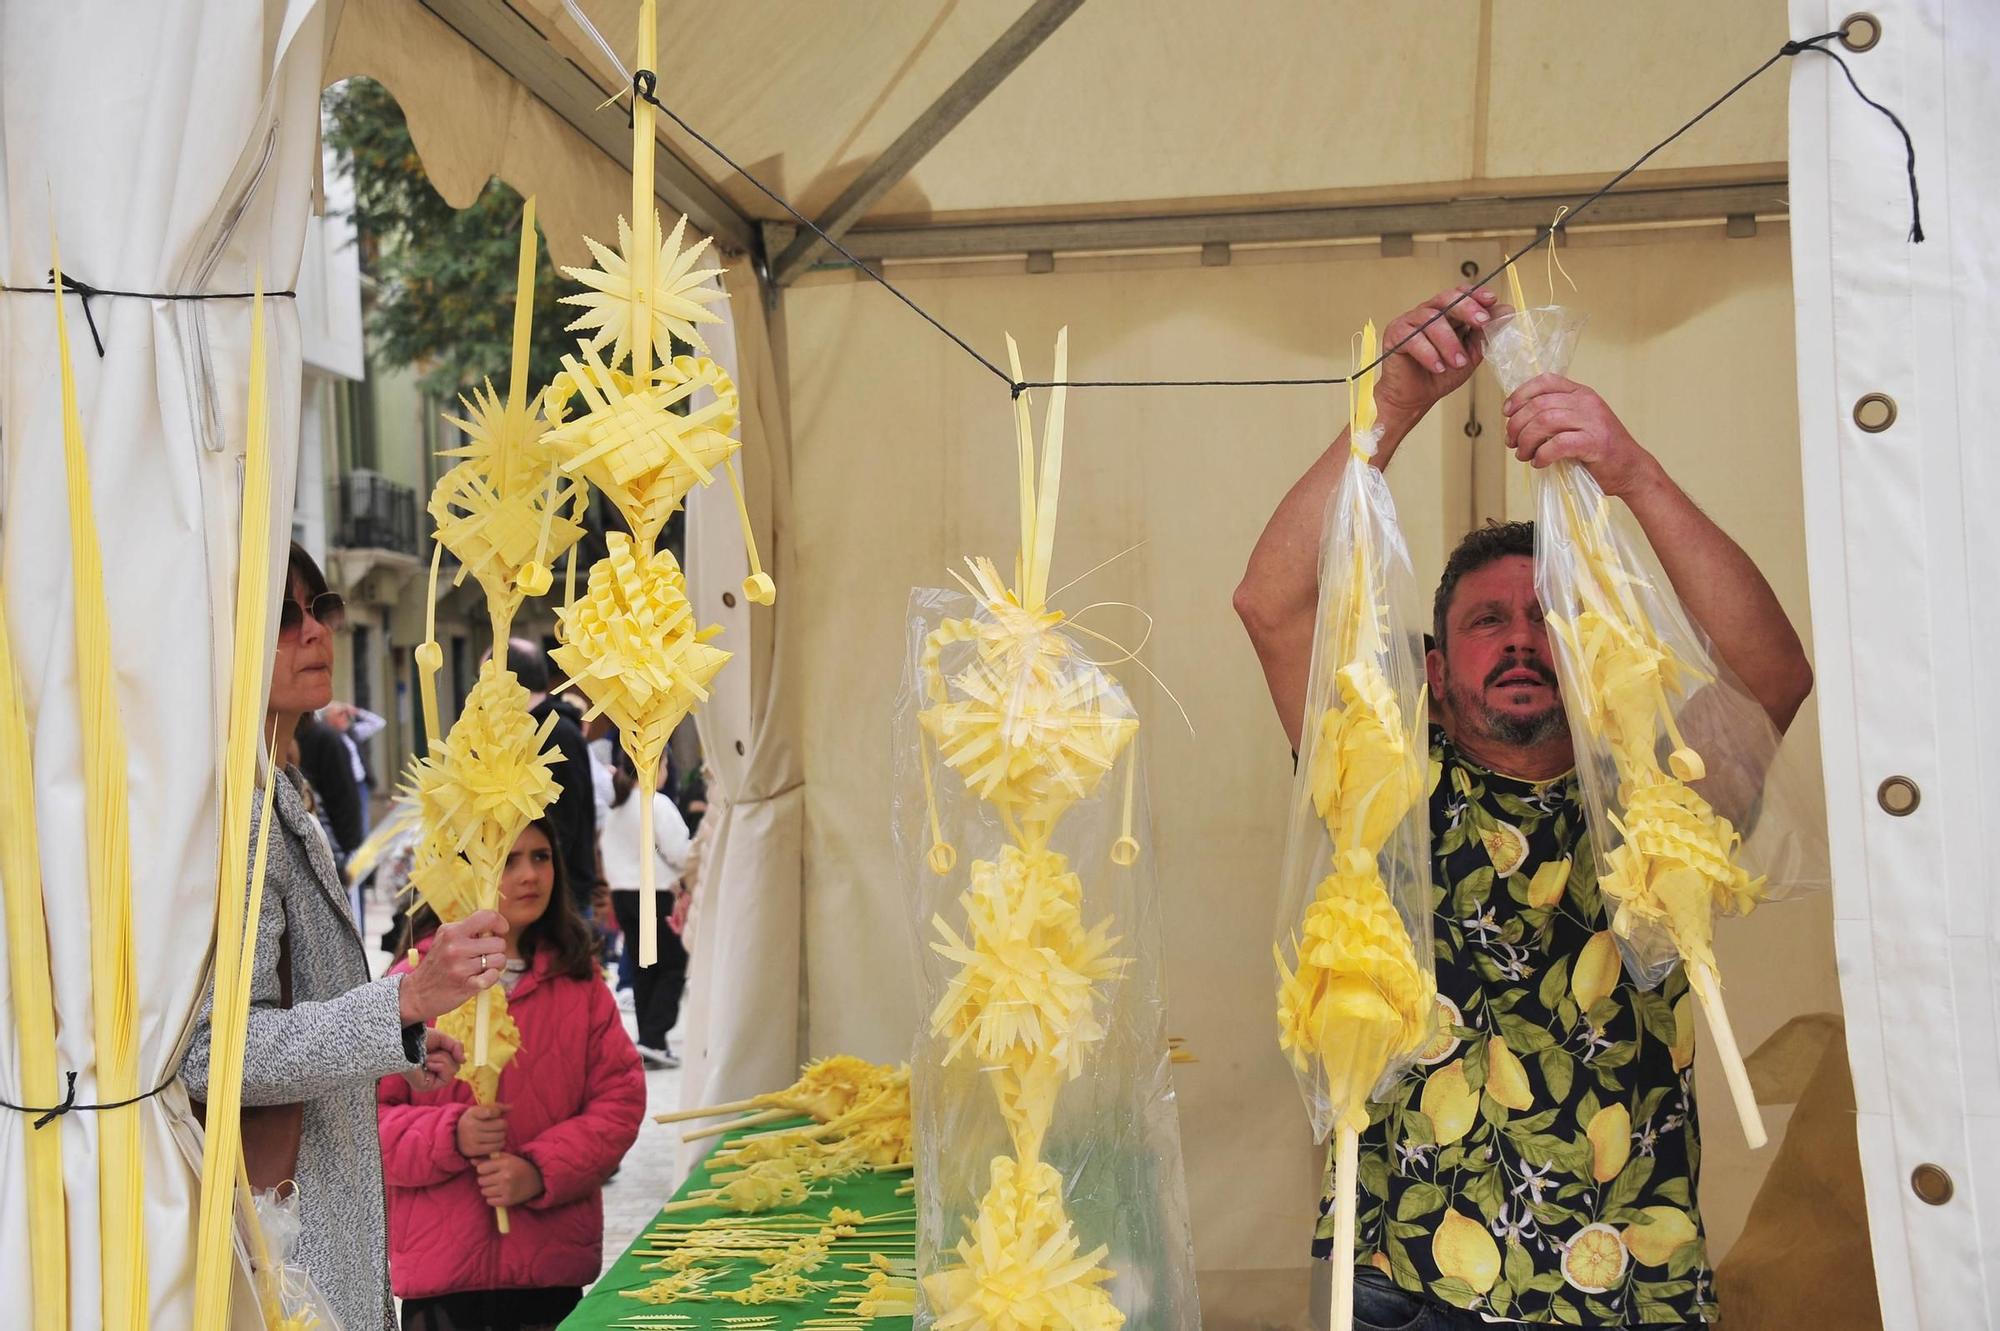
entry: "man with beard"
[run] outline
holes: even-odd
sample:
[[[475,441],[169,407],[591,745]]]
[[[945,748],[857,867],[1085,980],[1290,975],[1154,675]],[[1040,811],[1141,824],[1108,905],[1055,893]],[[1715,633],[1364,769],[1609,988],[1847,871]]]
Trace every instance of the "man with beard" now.
[[[1430,814],[1441,1031],[1378,1105],[1362,1143],[1357,1250],[1330,1254],[1331,1217],[1320,1226],[1314,1255],[1355,1262],[1357,1325],[1473,1329],[1498,1321],[1595,1327],[1701,1326],[1718,1316],[1698,1205],[1699,1138],[1692,1072],[1694,1018],[1683,971],[1643,994],[1625,978],[1597,886],[1547,628],[1536,592],[1533,524],[1507,522],[1473,531],[1450,556],[1435,597],[1427,674],[1434,726]],[[1811,667],[1773,591],[1746,554],[1690,500],[1589,387],[1547,374],[1522,385],[1504,404],[1507,446],[1535,467],[1576,460],[1637,518],[1687,612],[1781,733],[1811,691]],[[1261,535],[1235,599],[1295,753],[1299,743],[1310,667],[1322,518],[1350,456],[1345,432],[1286,495]],[[1424,413],[1471,378],[1482,358],[1484,328],[1504,310],[1489,290],[1444,292],[1388,325],[1386,347],[1447,310],[1384,363],[1375,396],[1384,435],[1373,462],[1383,468]]]

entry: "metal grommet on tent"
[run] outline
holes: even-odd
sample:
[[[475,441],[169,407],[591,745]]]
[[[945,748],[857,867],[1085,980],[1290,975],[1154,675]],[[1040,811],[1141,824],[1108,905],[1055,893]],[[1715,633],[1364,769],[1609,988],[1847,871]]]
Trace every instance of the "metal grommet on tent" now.
[[[721,599],[725,608],[734,608],[736,604],[736,595],[732,592],[726,591],[722,593]]]
[[[1914,812],[1921,802],[1921,791],[1915,782],[1908,777],[1897,775],[1885,779],[1878,788],[1877,796],[1878,804],[1892,816],[1905,817]]]
[[[1890,428],[1896,421],[1898,412],[1895,400],[1887,394],[1872,391],[1858,399],[1853,407],[1852,416],[1858,428],[1868,433],[1880,433]]]
[[[1916,1167],[1911,1176],[1911,1186],[1917,1197],[1929,1205],[1940,1206],[1949,1202],[1954,1194],[1953,1180],[1946,1170],[1934,1163],[1924,1163]]]
[[[1481,270],[1479,265],[1476,261],[1467,259],[1460,264],[1460,272],[1465,278],[1470,279],[1478,276]]]
[[[1851,52],[1859,53],[1869,51],[1879,43],[1882,33],[1881,21],[1871,13],[1860,11],[1848,16],[1840,26],[1841,31],[1840,42]]]

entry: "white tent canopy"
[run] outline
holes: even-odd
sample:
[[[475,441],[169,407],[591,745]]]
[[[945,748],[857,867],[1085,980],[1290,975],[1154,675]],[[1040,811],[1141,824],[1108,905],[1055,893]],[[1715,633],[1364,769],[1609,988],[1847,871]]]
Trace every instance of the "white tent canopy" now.
[[[1874,1260],[1889,1326],[1980,1326],[2000,1257],[1979,1245],[1976,1201],[1990,1166],[1965,1118],[2000,1072],[1980,966],[1993,931],[1979,893],[1977,756],[1993,718],[1942,703],[1934,678],[1971,678],[1984,617],[1963,539],[1993,478],[1967,440],[1993,347],[1979,316],[1993,178],[1972,137],[1990,121],[1997,34],[1966,0],[1898,0],[1881,9],[1883,43],[1848,60],[1916,135],[1933,241],[1907,247],[1900,143],[1818,58],[1765,75],[1575,227],[1562,257],[1594,322],[1575,366],[1759,562],[1816,646],[1822,687],[1790,741],[1807,762],[1825,746],[1836,890],[1728,927],[1719,946],[1745,1048],[1848,1022]],[[661,4],[659,98],[810,215],[834,217],[855,250],[989,355],[1012,330],[1033,357],[1069,324],[1075,377],[1318,375],[1344,362],[1349,332],[1483,268],[1777,49],[1845,17],[1809,2],[1576,8],[1553,0],[1454,0],[1426,9],[1054,0],[1000,6],[943,0],[875,7]],[[889,837],[889,725],[908,587],[936,584],[959,555],[1009,550],[1006,390],[881,290],[805,255],[780,209],[669,123],[659,194],[731,253],[732,338],[717,348],[743,385],[751,507],[782,589],[775,613],[724,602],[742,575],[733,524],[693,510],[690,568],[698,610],[740,651],[702,725],[729,810],[701,909],[688,1095],[712,1101],[768,1089],[805,1055],[903,1056],[917,1015],[907,907]],[[1195,719],[1195,736],[1142,680],[1173,1025],[1201,1058],[1177,1077],[1207,1325],[1297,1325],[1317,1160],[1270,1030],[1268,955],[1287,758],[1227,599],[1261,518],[1345,413],[1337,390],[1074,394],[1059,578],[1146,541],[1079,591],[1143,606],[1159,621],[1149,658]],[[553,252],[566,262],[626,204],[624,111],[600,106],[631,61],[634,0],[347,0],[324,75],[380,77],[403,105],[427,168],[448,200],[466,203],[492,174],[537,197]],[[1484,381],[1439,410],[1403,450],[1392,479],[1423,577],[1471,524],[1525,513],[1525,486],[1498,450],[1497,392]],[[6,0],[7,280],[42,271],[27,160],[75,163],[23,129],[69,124],[62,88],[103,85],[50,57],[24,82],[25,53],[63,49]],[[1758,1251],[1776,1202],[1757,1190],[1808,1147],[1800,1077],[1763,1076],[1774,1149],[1752,1158],[1712,1094],[1703,1201],[1714,1251]],[[1845,424],[1852,398],[1872,390],[1899,400],[1899,425],[1876,437]],[[212,669],[204,658],[173,677],[124,672],[149,712]],[[7,439],[22,438],[20,383],[42,390],[46,351],[8,374]],[[1913,818],[1887,819],[1874,787],[1900,773],[1925,792]],[[273,283],[296,247],[303,195],[269,229]],[[213,846],[176,834],[171,868],[199,883]],[[1931,1164],[1955,1185],[1943,1206],[1913,1200],[1912,1171]],[[1841,1041],[1820,1039],[1804,1065],[1844,1091]],[[26,296],[0,307],[9,353],[46,343],[22,331]],[[61,577],[26,565],[10,519],[7,579]],[[92,282],[166,280],[104,268],[79,235]],[[214,820],[205,788],[169,816]],[[79,213],[116,239],[131,217]],[[9,447],[8,515],[24,480]],[[212,752],[212,727],[176,763]],[[121,389],[155,409],[151,383]]]

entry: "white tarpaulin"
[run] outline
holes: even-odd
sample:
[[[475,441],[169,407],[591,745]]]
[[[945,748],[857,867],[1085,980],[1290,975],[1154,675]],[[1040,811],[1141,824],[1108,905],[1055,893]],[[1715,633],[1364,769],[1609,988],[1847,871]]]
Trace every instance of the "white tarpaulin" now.
[[[1916,145],[1926,244],[1906,243],[1911,217],[1902,143],[1887,120],[1858,100],[1829,60],[1803,56],[1793,75],[1790,167],[1802,457],[1835,897],[1836,941],[1874,1259],[1885,1327],[1959,1331],[2000,1321],[2000,1215],[2000,1131],[2000,1052],[1995,1023],[1996,906],[1992,883],[2000,712],[1992,691],[2000,621],[1990,586],[1992,516],[2000,496],[1991,429],[2000,415],[2000,340],[1994,318],[2000,163],[1990,137],[2000,118],[2000,11],[1987,0],[1891,0],[1876,6],[1882,41],[1869,52],[1843,55],[1868,94],[1900,114]],[[1839,27],[1850,5],[1794,0],[1793,31],[1807,35]],[[1894,422],[1872,434],[1856,424],[1856,405],[1873,393],[1894,401]]]
[[[296,277],[316,162],[318,92],[330,6],[317,0],[170,0],[144,5],[85,0],[60,5],[0,0],[0,282],[21,288],[46,284],[53,219],[68,275],[101,288],[149,294],[290,289]],[[79,300],[69,297],[69,329],[104,563],[118,703],[128,741],[133,921],[137,956],[139,1085],[157,1087],[174,1072],[210,945],[218,855],[217,762],[227,688],[247,386],[250,303],[97,296],[89,304],[105,353],[97,356]],[[78,1101],[96,1102],[80,742],[53,300],[47,293],[0,296],[0,434],[6,599],[30,721],[61,1068],[79,1072]],[[191,1322],[194,1173],[174,1124],[187,1105],[175,1087],[142,1106],[151,1325],[166,1331]],[[62,1118],[73,1328],[100,1326],[96,1116],[80,1112]],[[289,300],[268,303],[275,568],[282,566],[292,504],[300,373],[298,317]],[[28,1118],[0,1113],[0,1327],[30,1326],[21,1141]],[[20,1101],[12,1014],[0,985],[0,1098]]]

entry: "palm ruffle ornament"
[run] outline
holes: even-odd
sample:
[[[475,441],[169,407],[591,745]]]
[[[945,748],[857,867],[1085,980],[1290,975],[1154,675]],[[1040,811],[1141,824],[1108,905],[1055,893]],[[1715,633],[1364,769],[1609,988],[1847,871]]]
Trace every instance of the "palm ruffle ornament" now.
[[[938,1312],[933,1326],[942,1331],[1114,1331],[1126,1320],[1102,1285],[1114,1274],[1101,1264],[1108,1251],[1103,1245],[1084,1253],[1063,1210],[1061,1176],[1051,1165],[999,1157],[991,1162],[991,1185],[967,1234],[957,1246],[958,1264],[923,1279],[924,1289]]]
[[[1720,679],[1705,641],[1687,619],[1671,589],[1658,585],[1614,524],[1611,505],[1595,481],[1579,464],[1565,460],[1534,472],[1537,501],[1537,591],[1547,614],[1606,902],[1613,908],[1612,930],[1638,983],[1650,988],[1681,961],[1709,1023],[1748,1142],[1755,1149],[1767,1140],[1761,1117],[1723,1002],[1712,940],[1715,916],[1747,914],[1767,897],[1768,883],[1741,863],[1742,835],[1693,785],[1709,775],[1711,763],[1683,736],[1678,719],[1703,691],[1737,713],[1743,735],[1723,742],[1767,750],[1751,766],[1760,781],[1776,736],[1761,708],[1743,699],[1737,685]],[[1490,360],[1509,393],[1537,373],[1563,373],[1583,321],[1560,308],[1529,309],[1510,268],[1514,314],[1497,321],[1488,336]]]
[[[1317,1136],[1335,1135],[1333,1330],[1351,1326],[1359,1134],[1369,1122],[1368,1101],[1408,1065],[1431,1035],[1437,1009],[1430,934],[1429,839],[1427,809],[1428,741],[1419,636],[1407,627],[1414,580],[1390,492],[1371,459],[1382,434],[1375,424],[1373,369],[1352,384],[1350,457],[1331,506],[1322,553],[1314,646],[1284,864],[1277,961],[1279,1041],[1294,1068]],[[1365,365],[1377,357],[1373,323],[1362,333],[1360,359]]]
[[[1110,953],[1116,943],[1106,919],[1087,929],[1082,920],[1082,882],[1058,852],[1004,846],[997,861],[976,861],[970,868],[971,885],[962,896],[967,928],[964,938],[940,917],[933,924],[941,939],[932,947],[958,968],[931,1017],[932,1030],[949,1038],[946,1061],[967,1054],[987,1069],[1020,1158],[1036,1160],[1062,1084],[1081,1073],[1085,1052],[1105,1034],[1096,1010],[1098,986],[1119,976],[1125,963]]]

